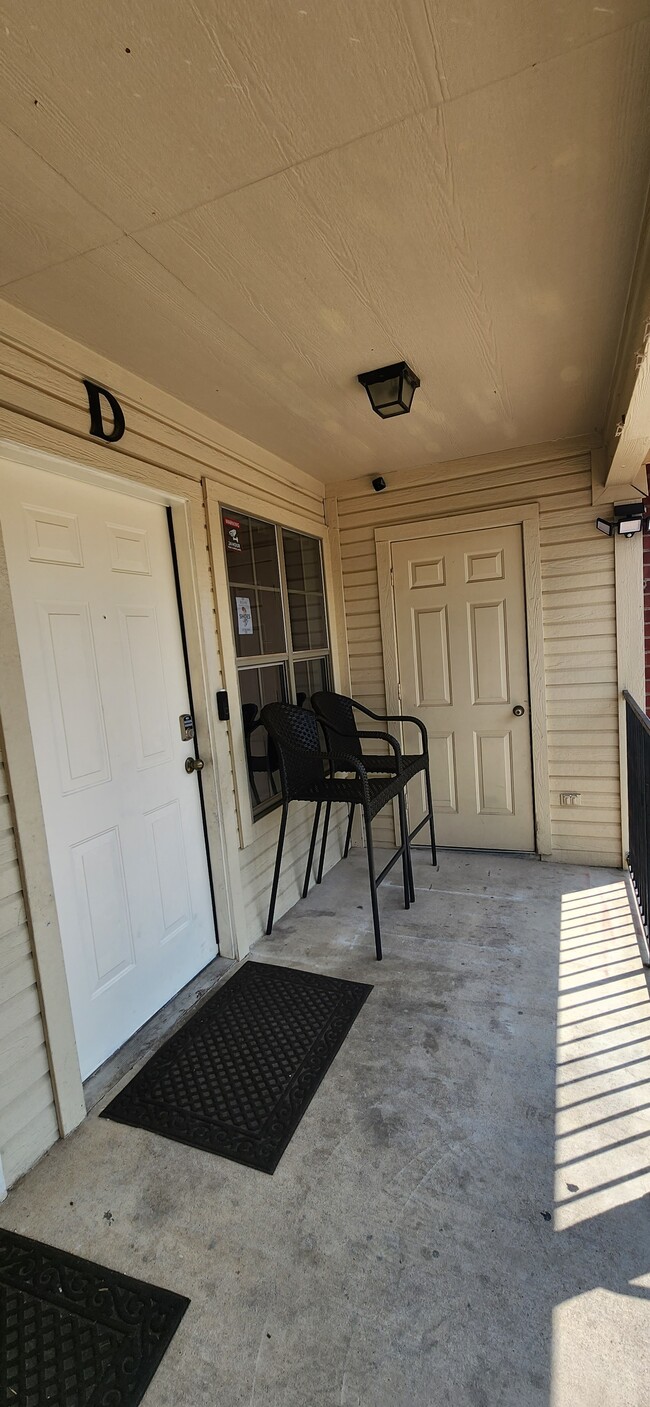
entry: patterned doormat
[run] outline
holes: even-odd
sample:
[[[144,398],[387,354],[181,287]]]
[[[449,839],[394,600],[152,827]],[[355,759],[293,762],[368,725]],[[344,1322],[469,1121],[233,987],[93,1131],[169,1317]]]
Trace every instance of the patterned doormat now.
[[[134,1407],[139,1404],[190,1302],[186,1298],[0,1228],[0,1404],[10,1407],[96,1407],[109,1403],[119,1407]]]
[[[102,1115],[220,1155],[271,1174],[369,993],[371,986],[284,967],[247,961],[164,1045],[103,1110]]]

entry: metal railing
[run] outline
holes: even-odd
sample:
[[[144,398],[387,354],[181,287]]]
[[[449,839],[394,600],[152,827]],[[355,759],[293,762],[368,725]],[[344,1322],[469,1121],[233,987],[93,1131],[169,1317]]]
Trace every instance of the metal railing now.
[[[628,864],[646,937],[650,941],[650,720],[628,691],[623,690],[626,707],[627,775],[629,842]]]

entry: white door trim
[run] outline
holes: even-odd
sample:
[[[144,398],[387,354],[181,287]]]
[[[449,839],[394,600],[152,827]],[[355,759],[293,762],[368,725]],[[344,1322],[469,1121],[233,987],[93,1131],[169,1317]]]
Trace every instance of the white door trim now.
[[[393,542],[521,524],[523,550],[530,701],[533,790],[536,848],[540,855],[548,856],[551,852],[550,790],[549,786],[542,607],[539,508],[536,503],[378,527],[374,530],[378,575],[381,630],[387,706],[390,714],[399,714],[397,644],[391,564],[391,546]]]
[[[22,672],[3,538],[0,528],[0,727],[23,891],[30,934],[54,1099],[60,1132],[63,1137],[81,1122],[86,1113],[56,906],[54,898],[48,850]]]
[[[244,955],[245,915],[239,868],[237,822],[230,778],[228,733],[216,718],[215,693],[223,685],[215,635],[207,536],[201,484],[148,463],[144,483],[6,440],[0,440],[0,458],[171,506],[175,538],[195,714],[196,735],[204,764],[203,777],[207,832],[222,956],[238,958]],[[82,1121],[86,1113],[56,909],[54,901],[48,852],[6,562],[0,533],[0,714],[3,743],[34,957],[60,1133],[66,1135]]]

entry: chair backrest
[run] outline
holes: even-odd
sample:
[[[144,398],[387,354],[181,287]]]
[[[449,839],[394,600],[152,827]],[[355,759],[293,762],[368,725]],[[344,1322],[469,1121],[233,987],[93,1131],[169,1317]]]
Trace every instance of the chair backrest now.
[[[321,756],[322,745],[316,718],[313,713],[295,705],[283,703],[271,703],[262,708],[260,717],[277,750],[283,794],[286,800],[303,799],[305,789],[323,781],[325,777],[324,761]]]
[[[326,734],[329,750],[333,753],[344,753],[362,759],[363,755],[362,746],[354,713],[353,701],[348,697],[329,691],[314,693],[311,700],[314,711]],[[336,731],[328,731],[328,724]]]

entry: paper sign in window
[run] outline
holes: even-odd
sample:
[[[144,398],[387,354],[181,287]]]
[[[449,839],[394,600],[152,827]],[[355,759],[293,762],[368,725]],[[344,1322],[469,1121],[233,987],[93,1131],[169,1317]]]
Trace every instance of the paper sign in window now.
[[[241,635],[253,635],[253,621],[250,598],[237,596],[236,602],[238,633]]]

